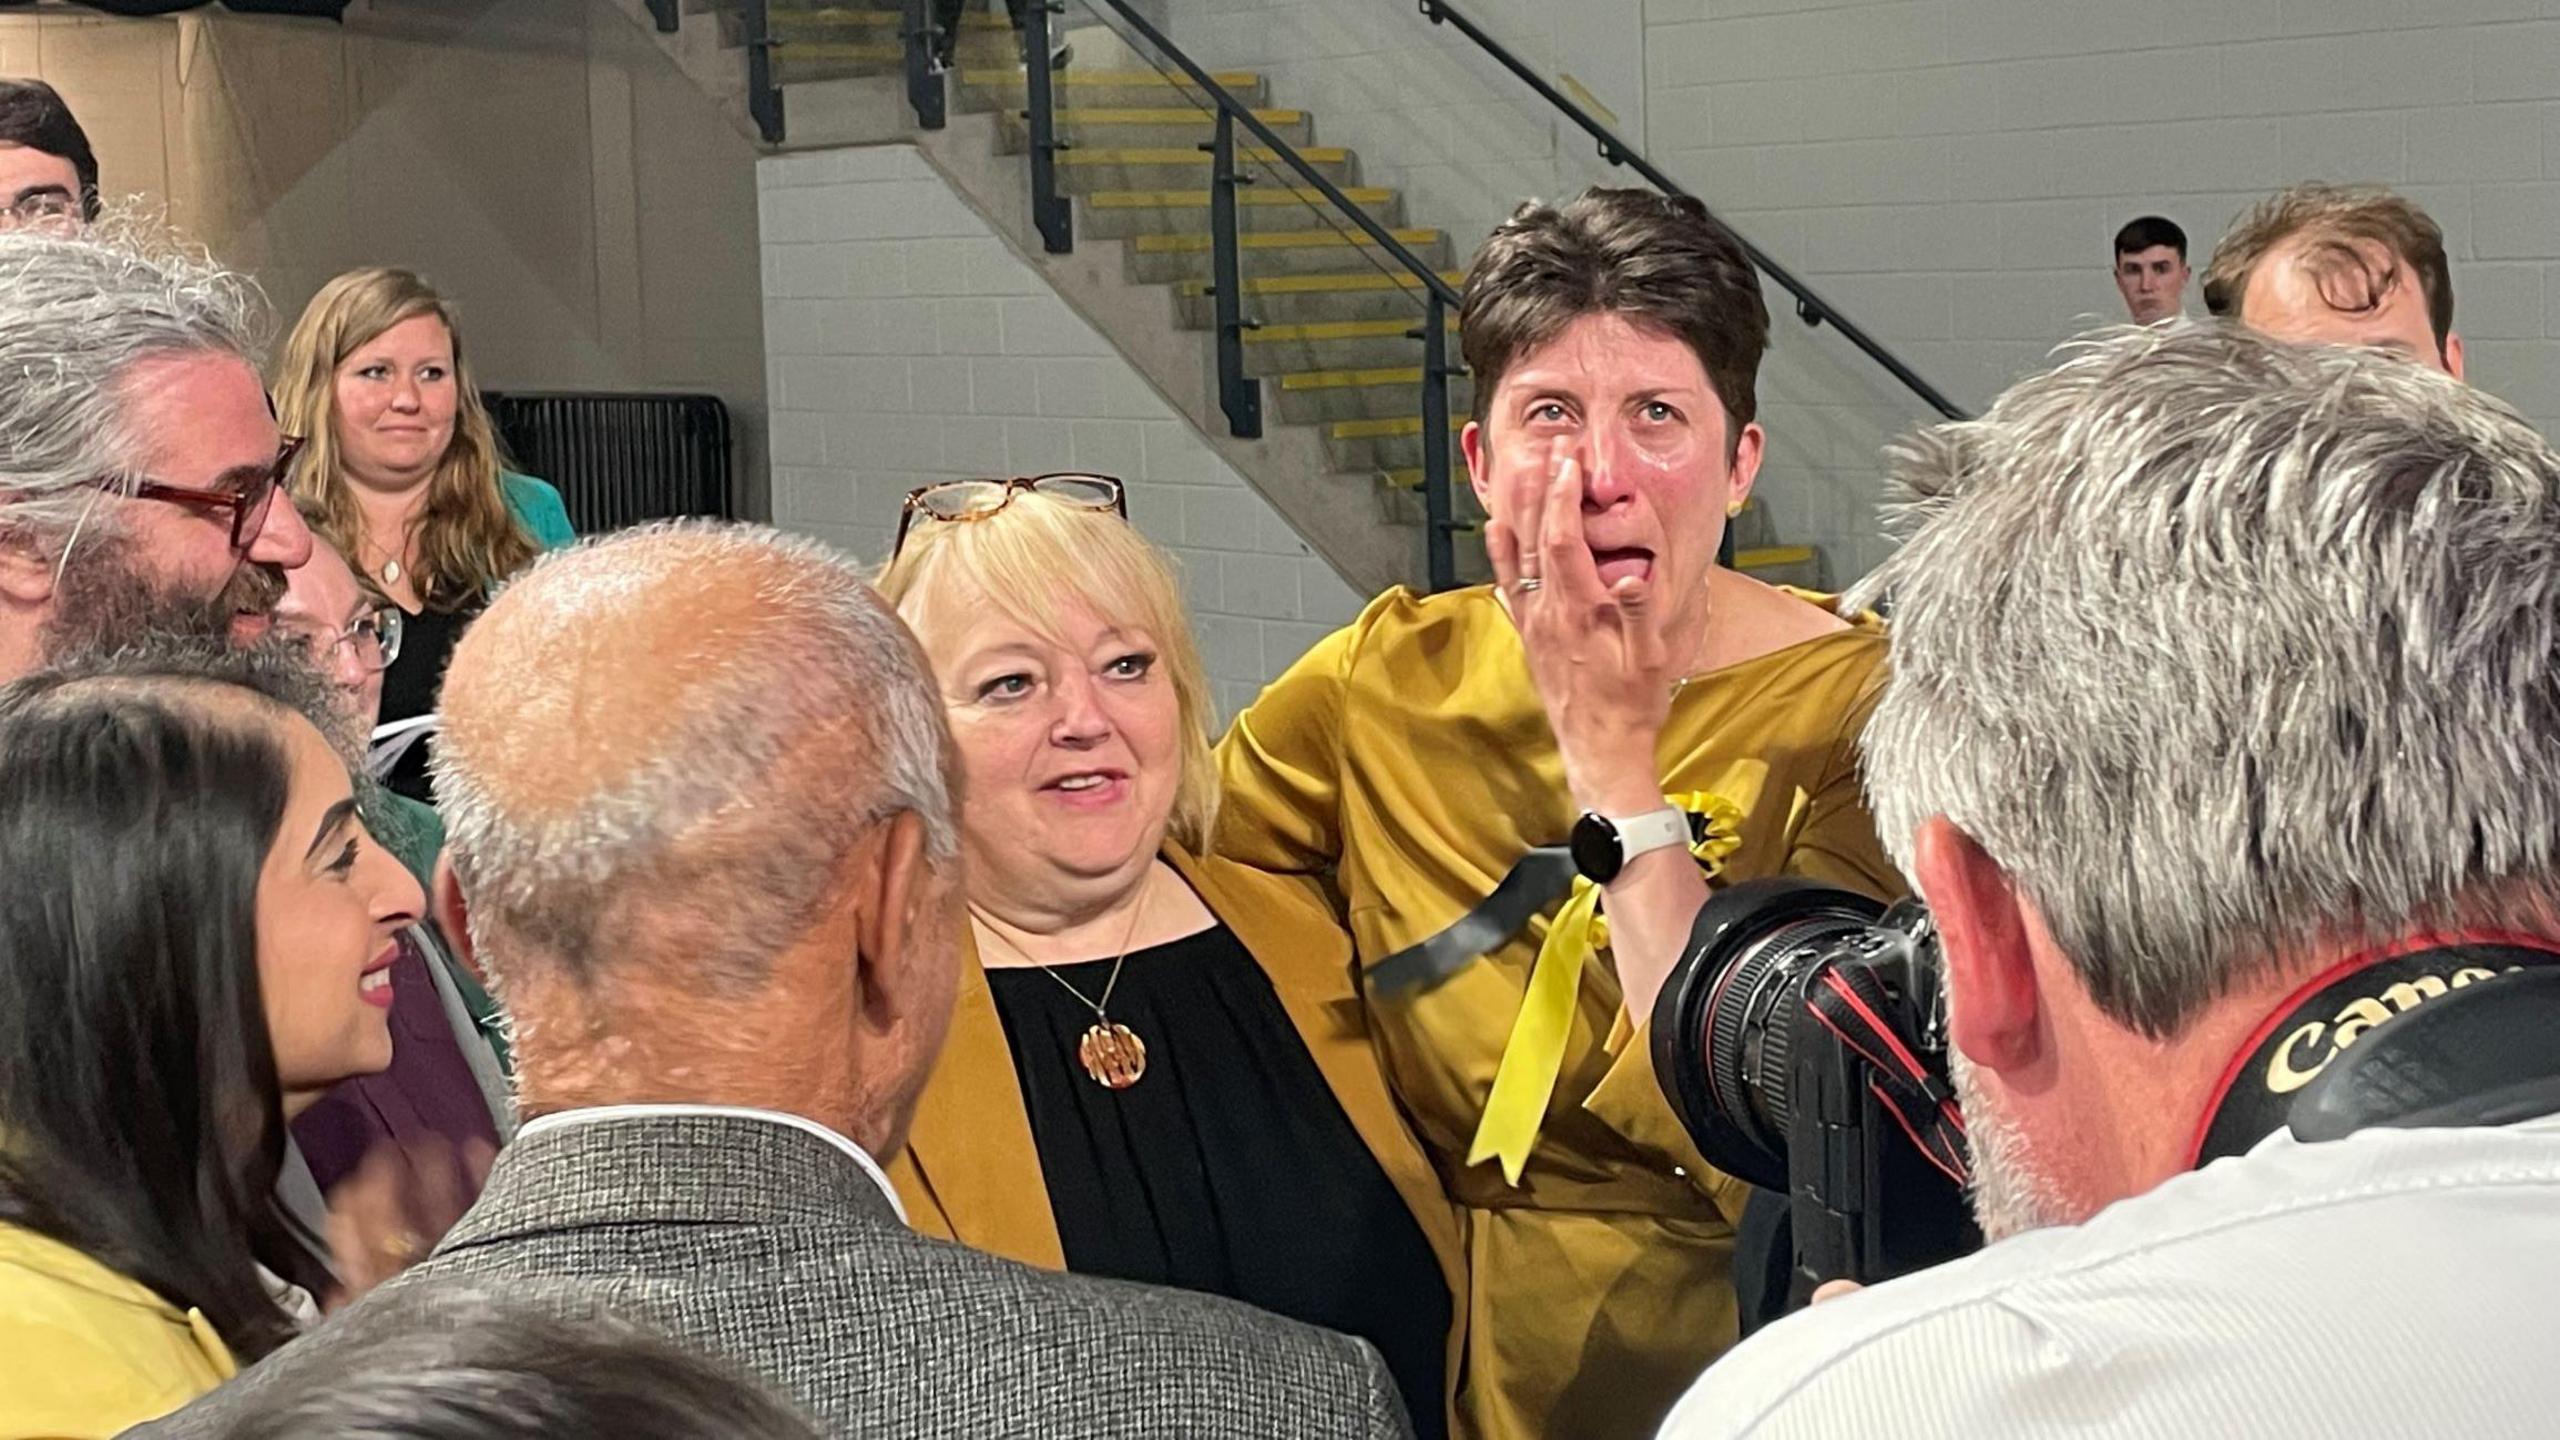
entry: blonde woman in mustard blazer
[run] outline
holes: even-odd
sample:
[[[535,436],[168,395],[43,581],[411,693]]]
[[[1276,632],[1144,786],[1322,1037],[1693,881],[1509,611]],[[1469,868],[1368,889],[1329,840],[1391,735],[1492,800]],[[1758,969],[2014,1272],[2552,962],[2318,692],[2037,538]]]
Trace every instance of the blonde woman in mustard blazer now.
[[[1385,1085],[1353,986],[1350,943],[1313,883],[1198,856],[1217,804],[1206,679],[1167,562],[1126,520],[1122,487],[1107,476],[1048,476],[1035,480],[942,482],[911,495],[880,589],[916,632],[936,673],[966,778],[961,841],[969,869],[969,956],[948,1041],[892,1174],[917,1229],[1033,1264],[1218,1293],[1370,1341],[1382,1353],[1422,1437],[1447,1436],[1468,1296],[1457,1214]]]

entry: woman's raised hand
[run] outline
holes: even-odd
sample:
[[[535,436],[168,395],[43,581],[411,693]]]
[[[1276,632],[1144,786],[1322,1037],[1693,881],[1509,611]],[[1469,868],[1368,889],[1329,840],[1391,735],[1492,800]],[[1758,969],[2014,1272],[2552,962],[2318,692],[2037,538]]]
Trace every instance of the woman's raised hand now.
[[[1604,586],[1584,531],[1584,474],[1571,437],[1559,436],[1548,448],[1543,465],[1519,465],[1496,480],[1509,488],[1495,514],[1486,524],[1487,552],[1527,653],[1531,673],[1556,736],[1574,798],[1582,808],[1614,814],[1649,811],[1662,804],[1655,754],[1679,668],[1665,634],[1671,607],[1656,593],[1660,575],[1625,576]]]

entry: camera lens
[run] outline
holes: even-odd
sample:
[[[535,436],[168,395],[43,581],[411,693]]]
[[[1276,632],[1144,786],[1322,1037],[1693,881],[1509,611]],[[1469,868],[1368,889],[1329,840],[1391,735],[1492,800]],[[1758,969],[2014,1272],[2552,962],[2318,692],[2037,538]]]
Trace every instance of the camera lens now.
[[[1712,894],[1693,925],[1689,947],[1667,981],[1655,1007],[1652,1039],[1657,1076],[1705,1159],[1727,1173],[1769,1190],[1787,1189],[1787,1136],[1796,1019],[1803,1013],[1806,985],[1825,958],[1861,941],[1885,908],[1868,896],[1783,877],[1745,882]]]

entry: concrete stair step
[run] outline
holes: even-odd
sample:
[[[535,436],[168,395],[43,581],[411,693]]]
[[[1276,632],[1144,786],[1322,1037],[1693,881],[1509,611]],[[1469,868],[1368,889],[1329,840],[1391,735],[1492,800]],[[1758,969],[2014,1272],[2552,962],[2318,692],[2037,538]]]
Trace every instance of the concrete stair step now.
[[[1059,138],[1072,145],[1091,147],[1192,147],[1213,140],[1214,115],[1175,97],[1174,103],[1151,106],[1105,107],[1062,106],[1055,114]],[[1252,113],[1287,143],[1303,149],[1312,141],[1313,117],[1304,110],[1260,108]],[[1028,153],[1028,122],[1021,115],[1008,113],[998,117],[998,152],[1006,154]]]
[[[1396,264],[1375,254],[1379,248],[1362,232],[1337,219],[1335,228],[1293,229],[1240,235],[1240,263],[1251,276],[1333,272],[1357,265]],[[1210,238],[1205,232],[1140,235],[1130,243],[1127,263],[1132,280],[1150,283],[1171,283],[1183,279],[1206,279],[1214,272]],[[1425,262],[1446,268],[1450,243],[1443,231],[1418,228],[1390,228],[1391,235]]]
[[[784,42],[831,42],[902,46],[904,18],[899,12],[832,5],[793,7],[773,5],[767,15],[774,39]],[[1019,46],[1002,16],[975,14],[964,17],[958,53],[964,65],[993,66],[1019,62]],[[746,40],[743,10],[731,5],[717,11],[723,45],[744,46]]]
[[[1061,187],[1069,193],[1092,193],[1105,190],[1182,189],[1210,184],[1211,156],[1198,150],[1178,147],[1094,148],[1075,147],[1056,153]],[[1297,153],[1325,179],[1347,189],[1356,178],[1356,161],[1350,151],[1337,147],[1308,147]],[[1239,147],[1238,168],[1265,184],[1268,177],[1296,178],[1296,171],[1280,160],[1277,152],[1261,147]]]
[[[1186,77],[1172,77],[1150,69],[1090,69],[1073,66],[1053,76],[1053,93],[1062,107],[1134,108],[1186,103],[1196,107],[1215,104]],[[1026,105],[1025,80],[1017,64],[1011,67],[961,67],[952,99],[955,108],[972,111],[995,110],[1018,114]],[[1258,73],[1242,71],[1212,72],[1211,79],[1249,106],[1259,108],[1265,100],[1265,81]]]
[[[1323,430],[1326,449],[1333,470],[1344,472],[1418,470],[1423,461],[1423,421],[1419,415],[1341,420],[1326,423]],[[1455,436],[1467,421],[1461,412],[1450,417],[1453,467],[1463,468],[1456,458]]]
[[[1274,377],[1272,390],[1281,419],[1291,423],[1324,423],[1352,419],[1396,417],[1418,413],[1421,373],[1420,365],[1366,369],[1291,372]],[[1448,380],[1452,414],[1467,414],[1472,402],[1472,380],[1460,374]]]
[[[1733,568],[1771,585],[1786,585],[1815,590],[1830,590],[1825,559],[1819,547],[1804,545],[1774,545],[1748,548],[1736,547]]]
[[[794,41],[776,45],[772,52],[773,73],[777,84],[790,85],[902,73],[905,58],[902,44],[893,40],[885,42],[823,41]]]
[[[1379,472],[1377,478],[1382,515],[1391,523],[1420,529],[1427,521],[1422,490],[1422,470],[1417,466]],[[1452,507],[1455,518],[1472,529],[1479,529],[1485,516],[1471,489],[1463,461],[1452,455]],[[1461,536],[1457,547],[1460,552],[1475,551],[1482,562],[1481,541]]]
[[[1360,273],[1268,276],[1253,274],[1250,255],[1241,256],[1247,276],[1242,285],[1245,316],[1267,323],[1295,323],[1342,319],[1421,318],[1423,306],[1423,282],[1386,257],[1379,257],[1380,269]],[[1208,279],[1176,281],[1177,317],[1186,328],[1209,328],[1215,325],[1215,297]],[[1459,272],[1443,271],[1442,278],[1452,285],[1459,283]]]
[[[1208,190],[1099,191],[1082,196],[1078,226],[1099,238],[1127,238],[1149,235],[1196,233],[1206,236],[1210,223]],[[1323,194],[1311,188],[1256,185],[1238,193],[1239,230],[1304,229],[1331,210]],[[1400,222],[1401,200],[1398,192],[1382,187],[1341,187],[1348,198],[1391,226]]]
[[[1417,320],[1354,320],[1266,326],[1243,334],[1244,362],[1248,375],[1269,376],[1308,370],[1367,369],[1419,365],[1422,347]],[[1454,336],[1456,325],[1453,316],[1448,327]]]

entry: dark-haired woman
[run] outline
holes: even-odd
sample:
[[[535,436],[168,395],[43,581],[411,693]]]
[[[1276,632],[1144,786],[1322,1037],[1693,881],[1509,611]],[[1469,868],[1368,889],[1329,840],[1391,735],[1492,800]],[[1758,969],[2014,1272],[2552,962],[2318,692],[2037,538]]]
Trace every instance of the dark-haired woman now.
[[[111,663],[104,672],[39,674],[0,693],[0,1067],[0,1436],[107,1436],[176,1408],[284,1342],[309,1315],[308,1274],[272,1209],[287,1117],[338,1081],[388,1064],[389,968],[422,903],[419,886],[355,819],[348,772],[317,728],[275,698],[208,673]]]

